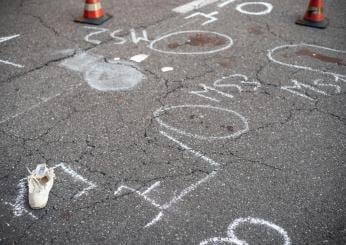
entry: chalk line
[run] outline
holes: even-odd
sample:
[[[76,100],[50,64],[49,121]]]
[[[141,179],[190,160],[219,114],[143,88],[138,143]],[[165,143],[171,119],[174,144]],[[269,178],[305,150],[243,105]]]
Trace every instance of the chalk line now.
[[[249,126],[247,120],[247,119],[237,112],[236,112],[232,110],[219,107],[216,107],[208,105],[177,105],[179,106],[162,107],[155,111],[154,113],[155,119],[161,126],[166,128],[179,134],[195,138],[202,140],[217,140],[234,139],[245,133],[249,131]],[[199,135],[187,132],[183,130],[171,126],[164,122],[159,118],[162,113],[169,110],[176,109],[178,108],[202,108],[226,112],[232,114],[236,116],[240,119],[243,124],[243,128],[236,132],[228,135],[222,136],[207,136]]]
[[[37,219],[39,218],[25,208],[25,202],[26,204],[25,198],[28,191],[27,186],[27,178],[21,178],[17,186],[18,192],[16,199],[14,204],[7,202],[5,202],[6,205],[10,205],[13,209],[13,214],[18,217],[23,215],[25,213],[31,216],[32,218]]]
[[[57,165],[53,168],[61,167],[64,172],[68,174],[73,178],[82,182],[83,182],[89,186],[85,188],[76,194],[75,194],[73,198],[76,199],[85,194],[87,194],[88,191],[97,187],[96,184],[88,180],[79,174],[68,166],[65,165],[65,163],[61,163]]]
[[[221,8],[225,7],[225,6],[230,4],[238,0],[227,0],[223,2],[217,5],[219,6],[217,7]]]
[[[227,233],[228,237],[239,240],[235,234],[235,229],[239,226],[243,224],[247,224],[260,225],[266,226],[276,231],[283,237],[284,241],[284,245],[289,245],[291,244],[291,240],[285,230],[279,226],[275,224],[262,219],[248,217],[246,218],[239,218],[235,220],[229,225]]]
[[[342,78],[346,78],[346,75],[330,72],[317,69],[306,66],[297,65],[283,62],[273,58],[273,54],[278,50],[286,48],[296,47],[305,46],[310,47],[327,50],[329,51],[338,52],[343,54],[346,53],[346,51],[334,49],[322,46],[315,45],[311,44],[302,43],[298,44],[291,44],[278,46],[270,50],[268,50],[267,56],[269,60],[273,62],[287,67],[305,70],[317,72],[323,74],[332,75],[337,80],[342,77]]]
[[[202,16],[208,19],[210,19],[202,23],[202,27],[203,26],[216,21],[219,19],[213,16],[218,15],[218,13],[219,12],[215,11],[213,12],[212,12],[208,14],[203,13],[201,12],[197,12],[185,17],[185,19],[189,19],[197,16]]]
[[[158,38],[157,38],[150,43],[149,48],[154,51],[156,51],[160,53],[170,54],[179,55],[193,55],[210,54],[218,52],[225,50],[229,48],[233,45],[233,39],[229,36],[228,35],[215,32],[211,31],[199,30],[189,30],[185,31],[179,31],[166,34]],[[163,40],[172,36],[183,34],[187,34],[185,33],[203,33],[212,34],[217,36],[222,37],[228,40],[228,44],[220,48],[219,48],[212,50],[190,52],[178,51],[170,51],[157,48],[154,47],[156,43],[157,43]]]
[[[236,6],[236,10],[241,13],[251,15],[265,15],[271,13],[272,9],[273,9],[273,5],[269,3],[263,2],[246,2],[244,3],[239,4]],[[265,7],[266,9],[262,11],[257,12],[249,11],[244,10],[243,8],[249,5],[261,5]]]
[[[22,65],[7,61],[3,60],[0,60],[0,63],[2,63],[14,66],[19,68],[23,68],[25,66]]]
[[[134,61],[138,63],[140,63],[149,57],[149,55],[143,54],[140,54],[136,55],[130,58],[130,60]]]
[[[181,14],[185,14],[195,10],[214,3],[220,1],[218,0],[197,0],[190,2],[186,4],[179,6],[171,10],[174,12]]]
[[[164,215],[162,211],[153,219],[153,220],[145,225],[144,228],[147,228],[155,224],[161,220],[163,216]]]
[[[53,99],[58,97],[64,94],[68,95],[69,94],[73,92],[73,90],[81,86],[84,83],[80,83],[75,86],[67,90],[56,94],[50,97],[46,98],[42,98],[40,102],[32,106],[27,109],[13,115],[7,118],[0,121],[0,125],[7,122],[8,121],[16,118],[20,116],[37,108]]]
[[[4,63],[5,64],[14,66],[19,68],[23,68],[25,66],[18,64],[8,61],[4,60],[0,60],[0,63]],[[20,36],[21,35],[17,34],[15,35],[14,35],[6,37],[1,37],[0,39],[0,43],[16,38]]]
[[[224,242],[232,244],[241,245],[249,245],[249,243],[245,240],[241,240],[235,235],[235,231],[238,226],[245,224],[258,225],[262,225],[272,229],[273,230],[277,232],[282,236],[284,244],[282,245],[289,245],[291,244],[291,240],[288,235],[286,231],[284,229],[277,225],[262,219],[256,218],[248,217],[246,218],[239,218],[233,221],[229,226],[227,230],[227,237],[216,237],[207,239],[202,241],[199,245],[215,244],[219,244],[220,242]]]
[[[163,72],[167,72],[172,71],[175,69],[172,67],[162,67],[161,70]]]

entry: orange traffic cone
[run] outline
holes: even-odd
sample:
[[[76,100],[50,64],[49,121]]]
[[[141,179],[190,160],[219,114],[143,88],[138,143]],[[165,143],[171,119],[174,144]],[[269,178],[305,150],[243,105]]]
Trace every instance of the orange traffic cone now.
[[[112,16],[108,14],[104,14],[104,12],[101,6],[100,0],[85,0],[84,16],[75,19],[75,22],[84,23],[90,24],[99,25],[103,23],[112,17]]]
[[[329,22],[328,21],[324,16],[324,1],[322,0],[310,0],[308,8],[303,18],[296,21],[296,24],[301,25],[319,28],[323,29],[326,28]]]

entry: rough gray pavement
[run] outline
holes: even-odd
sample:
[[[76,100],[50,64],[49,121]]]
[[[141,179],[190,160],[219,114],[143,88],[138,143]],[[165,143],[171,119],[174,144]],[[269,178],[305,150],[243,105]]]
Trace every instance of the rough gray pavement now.
[[[217,1],[183,15],[171,10],[190,1],[186,0],[103,0],[102,6],[113,18],[99,27],[74,23],[73,19],[83,13],[84,1],[2,0],[0,4],[1,13],[0,40],[0,133],[1,137],[0,178],[0,244],[300,244],[346,244],[345,208],[346,184],[346,41],[346,1],[326,1],[325,12],[331,24],[323,30],[294,25],[295,20],[303,15],[308,1],[302,0],[267,0],[257,5],[245,0],[237,0],[221,7],[227,1]],[[41,162],[55,168],[56,178],[47,207],[42,210],[31,210],[27,203],[26,168],[33,169]],[[130,59],[139,54],[148,55],[146,59],[138,63]],[[162,67],[172,67],[173,71],[162,72]]]

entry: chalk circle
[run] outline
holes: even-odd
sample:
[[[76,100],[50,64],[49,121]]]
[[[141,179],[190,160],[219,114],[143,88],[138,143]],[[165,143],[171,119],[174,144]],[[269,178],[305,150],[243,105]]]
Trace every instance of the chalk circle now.
[[[156,121],[163,127],[164,127],[179,134],[194,138],[196,138],[202,140],[215,140],[234,139],[245,133],[249,130],[247,119],[237,112],[228,109],[206,105],[179,105],[177,106],[163,107],[157,110],[153,113]],[[230,114],[232,114],[239,118],[243,124],[243,128],[240,130],[234,133],[228,135],[222,136],[206,136],[195,134],[190,133],[180,129],[174,127],[164,122],[159,118],[161,114],[165,112],[171,110],[176,109],[178,108],[201,108],[219,111],[226,112]]]
[[[230,244],[239,245],[247,245],[247,243],[243,241],[241,241],[237,239],[226,238],[214,237],[216,238],[211,238],[203,241],[198,245],[215,245],[219,244],[221,245],[226,243]]]
[[[272,4],[264,2],[247,2],[239,4],[236,6],[236,10],[241,13],[251,15],[265,15],[271,13],[271,12],[273,8]],[[261,5],[265,7],[266,9],[262,11],[258,12],[253,12],[245,10],[242,8],[249,5]]]
[[[113,62],[111,63],[97,63],[87,70],[84,75],[85,79],[90,86],[95,89],[102,91],[119,91],[128,90],[133,88],[146,77],[139,71],[129,63],[125,62]]]
[[[199,55],[216,53],[225,50],[229,48],[233,45],[233,39],[229,36],[225,34],[210,31],[200,30],[189,30],[185,31],[180,31],[167,34],[152,41],[149,46],[150,49],[161,53],[179,55]],[[211,50],[199,51],[190,52],[176,51],[170,51],[157,48],[155,48],[155,45],[159,42],[167,38],[178,35],[182,34],[186,34],[187,33],[204,33],[211,34],[224,38],[228,41],[227,45],[223,46],[223,47]]]
[[[282,236],[284,240],[284,244],[282,245],[290,245],[291,241],[287,233],[284,229],[277,225],[262,219],[261,219],[249,217],[245,218],[239,218],[233,221],[229,226],[227,232],[227,234],[229,238],[239,240],[235,234],[235,229],[239,226],[245,224],[259,225],[263,225],[273,230],[274,230]]]

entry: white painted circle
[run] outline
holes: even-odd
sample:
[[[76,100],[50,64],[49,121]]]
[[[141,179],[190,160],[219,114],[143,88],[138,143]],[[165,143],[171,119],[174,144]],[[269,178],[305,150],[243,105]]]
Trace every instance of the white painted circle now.
[[[211,238],[203,241],[198,245],[206,245],[210,244],[211,245],[215,245],[219,243],[222,244],[226,243],[238,245],[247,245],[247,243],[246,242],[235,239],[228,238],[224,238],[214,237],[216,238]]]
[[[251,15],[264,15],[268,14],[272,11],[273,7],[270,3],[262,2],[247,2],[239,4],[236,6],[236,10],[241,13]],[[266,9],[262,11],[258,12],[253,12],[245,10],[242,8],[249,5],[261,5],[265,7],[266,7]]]
[[[232,110],[227,109],[208,105],[177,105],[179,106],[174,106],[163,108],[161,108],[157,110],[153,113],[156,120],[160,125],[166,128],[179,134],[199,139],[204,140],[217,140],[230,139],[234,139],[247,132],[249,129],[248,123],[245,117],[244,117],[240,114],[239,113]],[[164,112],[170,110],[175,109],[177,108],[203,108],[215,110],[222,111],[235,115],[240,118],[244,125],[243,129],[235,133],[224,136],[211,136],[209,137],[190,133],[171,126],[164,122],[159,118],[160,114]]]
[[[245,218],[239,218],[233,221],[233,223],[229,225],[228,229],[227,234],[229,238],[239,240],[235,234],[235,229],[239,226],[243,224],[263,225],[276,231],[283,237],[284,241],[284,245],[290,245],[291,241],[287,233],[284,229],[277,225],[262,219],[261,219],[249,217]]]
[[[85,80],[92,88],[102,91],[119,91],[132,89],[146,77],[142,73],[127,63],[117,62],[113,62],[111,63],[97,63],[89,68],[84,74]]]
[[[186,31],[180,31],[167,34],[154,40],[150,43],[149,48],[153,50],[158,52],[167,54],[184,55],[195,55],[210,54],[219,52],[225,50],[229,48],[233,45],[233,41],[232,38],[227,35],[215,32],[210,31],[198,30],[190,30]],[[155,48],[155,44],[169,37],[181,34],[185,34],[183,33],[207,33],[212,34],[223,37],[229,41],[229,43],[225,46],[217,49],[204,51],[188,52],[181,52],[169,51],[161,49]]]

